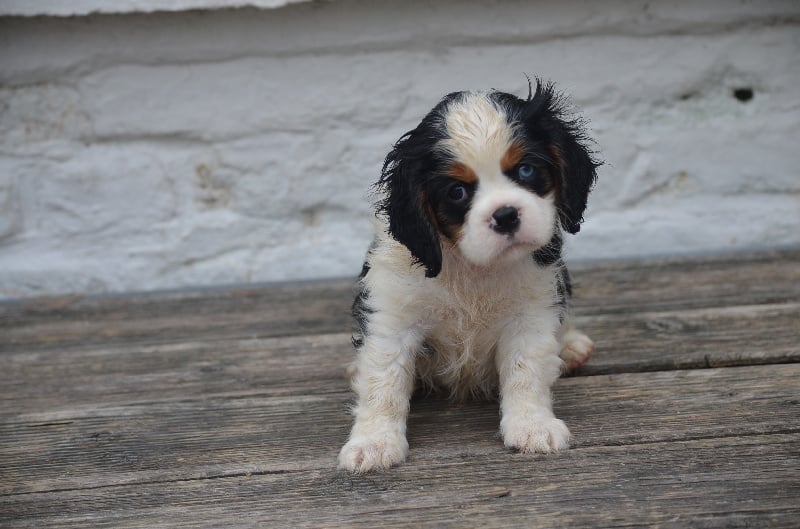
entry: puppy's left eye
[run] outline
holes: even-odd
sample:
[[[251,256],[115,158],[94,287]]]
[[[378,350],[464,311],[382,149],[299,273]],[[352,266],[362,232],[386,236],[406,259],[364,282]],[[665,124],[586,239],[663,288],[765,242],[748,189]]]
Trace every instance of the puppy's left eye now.
[[[515,168],[509,176],[513,178],[520,184],[540,195],[543,196],[551,190],[552,184],[549,174],[546,169],[534,165],[529,163],[521,163]]]
[[[536,168],[532,165],[523,163],[518,166],[517,171],[517,175],[518,179],[522,182],[529,182],[533,180],[537,175]]]

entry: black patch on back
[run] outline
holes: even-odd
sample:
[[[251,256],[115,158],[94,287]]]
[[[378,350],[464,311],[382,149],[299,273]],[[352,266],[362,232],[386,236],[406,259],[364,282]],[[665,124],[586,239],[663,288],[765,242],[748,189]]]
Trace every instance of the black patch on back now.
[[[357,293],[351,308],[351,313],[355,322],[355,327],[351,339],[353,346],[357,349],[363,345],[366,334],[367,336],[369,316],[375,312],[368,304],[369,294],[369,290],[366,286],[363,280],[370,271],[369,254],[374,247],[374,241],[363,264],[362,269],[359,275],[357,285]]]

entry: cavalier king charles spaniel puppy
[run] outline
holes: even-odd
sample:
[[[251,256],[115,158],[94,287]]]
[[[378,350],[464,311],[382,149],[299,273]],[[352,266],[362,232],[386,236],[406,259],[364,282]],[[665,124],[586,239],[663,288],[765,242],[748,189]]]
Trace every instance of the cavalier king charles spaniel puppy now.
[[[355,473],[384,469],[405,460],[408,453],[406,426],[412,393],[417,386],[447,390],[453,398],[479,397],[500,398],[500,432],[506,446],[521,452],[547,453],[569,447],[570,433],[564,422],[553,415],[551,387],[563,371],[582,365],[593,351],[593,341],[572,326],[569,315],[570,279],[561,256],[563,233],[578,233],[599,163],[593,157],[580,119],[568,117],[564,102],[551,85],[538,81],[525,100],[501,91],[451,93],[442,99],[415,128],[401,137],[386,158],[376,188],[378,192],[376,236],[364,263],[353,311],[358,327],[353,337],[358,357],[349,371],[356,396],[352,433],[338,456],[339,467]]]

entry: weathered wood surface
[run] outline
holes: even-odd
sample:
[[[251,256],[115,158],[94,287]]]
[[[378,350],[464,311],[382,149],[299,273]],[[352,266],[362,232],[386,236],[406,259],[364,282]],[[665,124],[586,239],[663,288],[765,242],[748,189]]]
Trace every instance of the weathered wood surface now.
[[[351,280],[119,296],[54,298],[0,303],[0,527],[600,527],[623,526],[706,527],[798,527],[800,516],[800,249],[697,258],[585,264],[573,268],[577,321],[597,342],[597,355],[574,376],[560,380],[554,389],[557,411],[575,434],[569,451],[548,456],[525,456],[506,451],[497,436],[497,404],[482,402],[453,404],[432,395],[415,398],[408,427],[411,455],[407,464],[377,475],[351,476],[335,470],[335,457],[348,432],[351,396],[343,372],[352,355],[348,333]]]

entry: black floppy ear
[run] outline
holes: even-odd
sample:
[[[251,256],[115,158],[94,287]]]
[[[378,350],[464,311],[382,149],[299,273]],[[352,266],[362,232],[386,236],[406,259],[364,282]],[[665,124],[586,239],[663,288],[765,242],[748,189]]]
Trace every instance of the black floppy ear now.
[[[560,174],[560,181],[558,187],[558,203],[560,218],[563,228],[570,233],[577,233],[580,229],[589,194],[596,180],[596,170],[600,163],[594,160],[591,153],[585,145],[585,138],[580,122],[562,122],[558,118],[554,140],[551,146],[551,153],[558,167]]]
[[[557,199],[560,221],[564,229],[570,233],[578,233],[589,194],[596,180],[596,169],[602,164],[593,158],[592,153],[587,146],[590,141],[584,130],[585,126],[580,118],[569,118],[568,106],[563,97],[556,92],[553,83],[544,83],[537,77],[535,92],[530,88],[528,99],[524,103],[523,120],[526,124],[530,134],[538,141],[544,141],[547,145],[557,171]]]
[[[419,127],[405,134],[396,144],[385,160],[381,176],[376,186],[383,196],[378,206],[378,212],[384,214],[388,220],[390,235],[409,249],[416,262],[424,266],[426,277],[435,277],[441,272],[442,258],[438,232],[433,223],[426,186],[426,182],[433,168],[432,138],[422,133]]]

